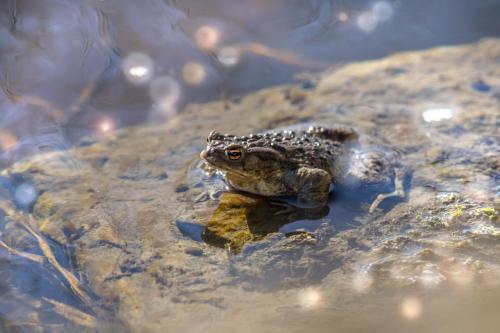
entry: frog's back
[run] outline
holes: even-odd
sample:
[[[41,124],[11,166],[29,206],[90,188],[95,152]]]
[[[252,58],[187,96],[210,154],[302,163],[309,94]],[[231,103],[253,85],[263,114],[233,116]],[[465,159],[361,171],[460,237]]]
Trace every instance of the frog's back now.
[[[310,126],[305,128],[277,130],[267,133],[263,136],[269,139],[268,143],[271,148],[282,151],[285,155],[288,161],[304,166],[326,170],[331,174],[333,178],[345,171],[349,149],[348,145],[357,141],[358,135],[354,129],[346,126],[325,127],[319,126]]]
[[[245,149],[260,148],[270,149],[279,153],[281,157],[281,169],[284,171],[297,169],[301,167],[307,167],[325,170],[335,179],[345,170],[347,163],[350,144],[357,142],[358,135],[352,128],[345,126],[335,126],[329,127],[300,125],[298,126],[272,130],[268,132],[243,136],[239,136],[214,132],[209,135],[208,140],[211,144],[225,146],[237,145],[241,146]]]

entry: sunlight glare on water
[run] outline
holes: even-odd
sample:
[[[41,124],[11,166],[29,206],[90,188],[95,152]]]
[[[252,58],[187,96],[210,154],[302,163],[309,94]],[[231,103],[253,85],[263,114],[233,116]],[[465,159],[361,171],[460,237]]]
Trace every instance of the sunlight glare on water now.
[[[451,109],[447,108],[433,108],[431,109],[425,110],[422,114],[424,121],[429,122],[437,122],[450,119],[452,116],[453,112]]]

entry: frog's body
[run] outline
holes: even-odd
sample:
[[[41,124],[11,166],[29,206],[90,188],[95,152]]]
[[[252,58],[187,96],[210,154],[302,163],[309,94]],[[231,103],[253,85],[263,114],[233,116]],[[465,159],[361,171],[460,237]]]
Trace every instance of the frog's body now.
[[[235,189],[265,196],[283,196],[296,195],[300,206],[322,206],[327,202],[331,185],[337,183],[349,184],[358,183],[392,183],[395,173],[395,159],[387,154],[376,152],[363,152],[357,149],[358,134],[351,128],[342,126],[330,128],[312,126],[305,130],[288,130],[238,137],[238,136],[213,132],[207,137],[207,148],[199,155],[214,167],[224,172],[227,183]],[[382,195],[381,202],[386,196],[402,195],[402,187],[397,179],[395,193]]]

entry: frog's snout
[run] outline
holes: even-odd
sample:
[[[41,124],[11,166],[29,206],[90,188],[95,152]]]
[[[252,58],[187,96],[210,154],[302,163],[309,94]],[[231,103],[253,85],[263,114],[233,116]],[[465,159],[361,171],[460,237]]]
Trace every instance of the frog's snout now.
[[[201,159],[206,160],[208,156],[208,154],[206,150],[204,150],[200,152],[200,157]]]

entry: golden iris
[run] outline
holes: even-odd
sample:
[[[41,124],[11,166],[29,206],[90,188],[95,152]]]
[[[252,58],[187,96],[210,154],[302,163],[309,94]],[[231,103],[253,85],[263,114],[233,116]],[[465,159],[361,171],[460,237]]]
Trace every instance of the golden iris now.
[[[241,158],[242,154],[241,149],[239,148],[230,148],[232,149],[228,149],[225,151],[227,157],[232,160],[237,160]]]

